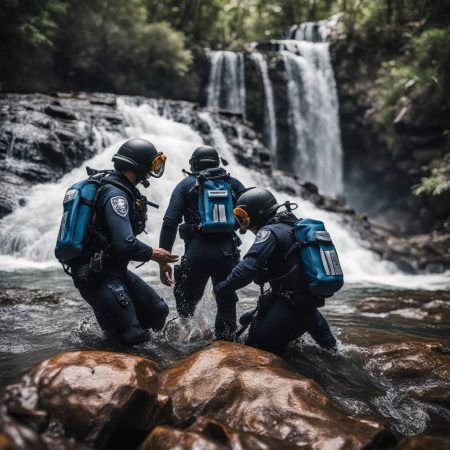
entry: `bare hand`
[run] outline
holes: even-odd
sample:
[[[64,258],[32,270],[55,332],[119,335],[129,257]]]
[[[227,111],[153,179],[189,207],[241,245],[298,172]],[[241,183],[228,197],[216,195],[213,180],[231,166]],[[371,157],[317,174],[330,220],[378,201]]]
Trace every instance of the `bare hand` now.
[[[179,259],[178,255],[173,255],[168,251],[164,249],[160,248],[155,248],[154,250],[153,248],[153,253],[151,259],[156,262],[160,264],[174,263]]]
[[[169,287],[173,285],[175,281],[172,275],[172,267],[170,264],[166,263],[167,264],[161,264],[160,267],[160,280],[164,285],[169,286]]]

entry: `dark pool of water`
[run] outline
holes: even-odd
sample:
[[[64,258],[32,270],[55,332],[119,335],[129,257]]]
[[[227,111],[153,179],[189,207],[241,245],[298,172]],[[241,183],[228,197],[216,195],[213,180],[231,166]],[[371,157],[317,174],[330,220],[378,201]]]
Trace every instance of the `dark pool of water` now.
[[[364,297],[382,295],[384,289],[378,286],[366,287],[348,285],[333,298],[329,300],[323,312],[328,319],[339,341],[339,352],[335,354],[321,349],[306,337],[291,345],[283,356],[294,370],[317,381],[343,410],[351,414],[384,416],[401,432],[408,435],[421,433],[432,427],[442,430],[448,429],[450,422],[450,412],[445,408],[421,404],[402,395],[405,386],[374,375],[365,365],[368,345],[388,342],[418,340],[436,340],[445,341],[450,338],[450,325],[434,324],[416,320],[395,321],[388,317],[359,314],[354,307]],[[128,349],[112,344],[105,339],[89,307],[79,296],[68,277],[59,268],[35,271],[0,272],[0,289],[39,289],[60,293],[61,301],[57,303],[46,302],[9,304],[0,304],[0,385],[15,382],[26,369],[60,352],[83,349],[97,349],[132,352],[157,361],[163,368],[211,342],[215,310],[214,302],[209,289],[197,309],[196,316],[185,325],[178,319],[168,324],[163,332],[154,334],[151,342]],[[253,308],[257,290],[249,287],[240,292],[239,313]],[[170,307],[169,319],[177,317],[171,290],[158,284],[158,292],[167,300]],[[156,273],[150,273],[146,278],[150,283],[155,281]],[[430,291],[430,300],[434,297]]]

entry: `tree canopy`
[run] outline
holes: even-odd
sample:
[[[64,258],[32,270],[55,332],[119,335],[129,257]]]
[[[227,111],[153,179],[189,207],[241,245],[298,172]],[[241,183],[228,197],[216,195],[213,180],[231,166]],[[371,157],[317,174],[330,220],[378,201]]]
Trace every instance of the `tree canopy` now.
[[[383,39],[400,46],[409,40],[407,33],[413,27],[420,51],[419,58],[425,65],[428,54],[435,55],[431,63],[440,72],[448,71],[443,57],[447,47],[437,49],[432,43],[438,42],[448,45],[448,26],[450,19],[450,6],[447,0],[192,0],[2,0],[0,11],[0,56],[3,63],[0,67],[0,89],[11,91],[61,89],[107,90],[128,93],[146,93],[149,88],[170,84],[184,76],[189,70],[192,60],[192,53],[198,47],[225,48],[240,48],[247,42],[264,40],[281,37],[292,24],[325,18],[342,11],[350,39],[363,28],[367,36],[382,43]],[[431,28],[436,30],[420,38],[422,32]]]

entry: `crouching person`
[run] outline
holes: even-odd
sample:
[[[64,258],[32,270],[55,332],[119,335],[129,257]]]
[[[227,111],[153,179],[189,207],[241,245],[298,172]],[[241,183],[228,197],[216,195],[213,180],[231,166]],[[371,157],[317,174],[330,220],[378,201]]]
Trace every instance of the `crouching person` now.
[[[165,250],[150,247],[135,237],[144,231],[147,217],[147,200],[135,186],[140,183],[147,187],[149,177],[160,177],[163,172],[166,157],[157,151],[151,142],[141,139],[131,139],[123,144],[113,158],[115,171],[91,171],[91,178],[73,186],[67,192],[64,201],[65,207],[79,195],[81,197],[77,220],[82,220],[81,208],[86,205],[93,209],[88,227],[89,231],[82,253],[68,263],[75,285],[79,290],[81,295],[91,306],[102,329],[109,334],[115,335],[124,345],[133,345],[149,339],[147,329],[162,330],[168,313],[168,306],[155,290],[127,268],[130,261],[146,262],[152,260],[162,264],[175,262],[178,257]],[[68,254],[70,249],[65,240],[66,230],[68,221],[63,218],[55,252],[60,262],[69,259]],[[94,202],[89,200],[89,189],[97,189]],[[67,214],[75,214],[69,208]]]
[[[226,280],[214,286],[214,291],[216,296],[223,296],[230,292],[240,289],[254,281],[261,286],[268,282],[271,288],[261,295],[257,309],[241,317],[241,323],[250,323],[246,344],[273,352],[280,352],[291,341],[296,339],[306,332],[323,348],[335,348],[336,341],[327,322],[317,308],[324,305],[324,299],[313,294],[308,288],[307,280],[297,251],[292,251],[296,244],[294,229],[298,220],[290,210],[288,202],[288,211],[278,212],[281,205],[277,204],[275,197],[265,188],[253,188],[241,195],[234,210],[235,217],[242,229],[250,229],[256,236],[255,241],[240,263],[236,266]]]

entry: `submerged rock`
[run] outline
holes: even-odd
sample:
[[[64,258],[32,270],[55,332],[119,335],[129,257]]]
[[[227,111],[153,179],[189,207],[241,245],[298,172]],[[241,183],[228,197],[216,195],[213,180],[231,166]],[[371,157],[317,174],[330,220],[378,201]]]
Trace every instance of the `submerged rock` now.
[[[267,437],[284,440],[295,445],[309,445],[318,448],[336,449],[349,448],[382,448],[395,442],[395,438],[382,420],[363,417],[350,417],[341,412],[331,401],[322,389],[314,381],[289,371],[287,367],[280,358],[272,354],[237,344],[217,342],[162,372],[160,376],[162,393],[172,397],[174,414],[180,427],[194,422],[199,416],[208,416],[236,430],[255,433]]]
[[[157,367],[152,361],[132,355],[87,351],[61,354],[42,363],[25,374],[19,383],[7,387],[2,395],[8,414],[41,431],[52,430],[98,448],[109,446],[113,448],[132,448],[137,446],[151,429],[162,420],[166,420],[170,410],[168,396],[159,395],[156,375]]]
[[[61,302],[63,297],[60,293],[36,289],[10,288],[7,288],[0,290],[0,306],[7,305],[22,304],[49,303],[56,304]]]
[[[358,310],[363,313],[370,314],[387,314],[393,319],[406,321],[417,320],[434,323],[450,324],[450,292],[446,291],[425,292],[421,291],[402,291],[400,294],[397,290],[385,293],[381,296],[364,298],[357,306]]]

